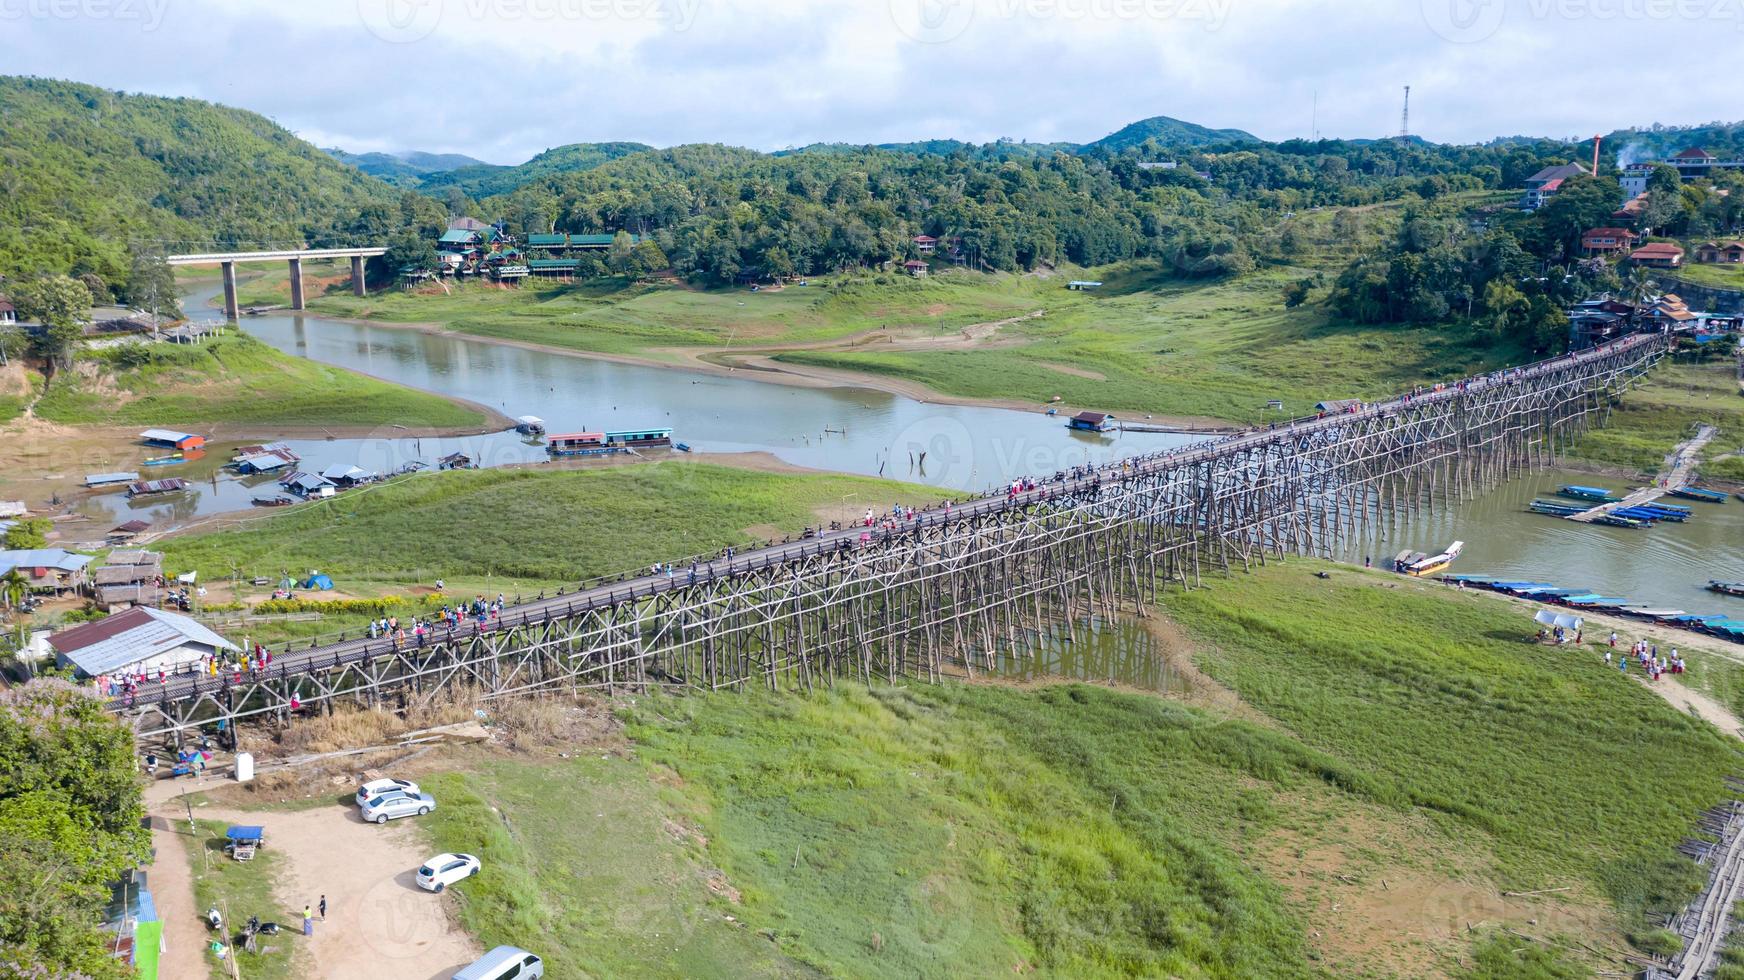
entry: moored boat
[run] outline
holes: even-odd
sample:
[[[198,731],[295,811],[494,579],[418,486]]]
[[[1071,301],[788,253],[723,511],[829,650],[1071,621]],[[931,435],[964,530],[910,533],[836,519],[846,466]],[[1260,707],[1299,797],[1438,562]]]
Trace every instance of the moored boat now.
[[[277,496],[273,497],[255,497],[251,499],[251,505],[261,507],[272,507],[287,506],[295,502],[293,498],[288,496]]]
[[[1603,488],[1575,485],[1565,485],[1559,488],[1558,493],[1564,496],[1601,503],[1617,502],[1624,499]]]
[[[1739,597],[1744,597],[1744,582],[1725,582],[1717,580],[1710,580],[1706,586],[1708,590]]]
[[[1668,495],[1676,497],[1710,503],[1725,503],[1728,498],[1726,494],[1722,492],[1699,487],[1686,486],[1667,490]]]
[[[1463,551],[1464,543],[1456,540],[1449,545],[1447,549],[1436,555],[1416,558],[1405,565],[1402,570],[1405,574],[1415,577],[1427,576],[1443,570],[1451,565]]]

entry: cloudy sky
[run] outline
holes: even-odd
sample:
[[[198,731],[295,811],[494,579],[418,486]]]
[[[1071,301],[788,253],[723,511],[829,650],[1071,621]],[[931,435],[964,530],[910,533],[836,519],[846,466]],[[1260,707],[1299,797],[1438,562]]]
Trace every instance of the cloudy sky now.
[[[0,0],[0,71],[81,80],[128,91],[199,97],[262,112],[314,142],[351,149],[455,151],[510,164],[552,146],[579,141],[722,142],[768,150],[817,141],[878,142],[936,137],[1089,141],[1142,117],[1161,114],[1278,139],[1309,135],[1365,137],[1397,132],[1403,85],[1411,85],[1411,130],[1433,140],[1467,142],[1514,134],[1571,137],[1651,122],[1696,123],[1744,116],[1731,85],[1701,83],[1677,66],[1730,66],[1744,41],[1743,0],[671,0]],[[1620,68],[1630,51],[1653,52],[1640,71]]]

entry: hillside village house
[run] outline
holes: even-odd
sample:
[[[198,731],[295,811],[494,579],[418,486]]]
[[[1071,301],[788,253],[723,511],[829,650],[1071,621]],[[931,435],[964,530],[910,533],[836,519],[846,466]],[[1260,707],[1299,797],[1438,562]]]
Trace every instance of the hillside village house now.
[[[1721,242],[1710,241],[1698,246],[1695,253],[1695,261],[1702,263],[1735,264],[1744,263],[1744,242],[1737,241]]]
[[[60,548],[13,550],[0,551],[0,577],[15,569],[25,578],[28,588],[34,592],[50,592],[57,593],[76,590],[84,586],[86,579],[85,567],[93,560],[90,556],[79,555]]]
[[[1589,230],[1583,234],[1581,245],[1588,256],[1597,255],[1612,254],[1632,249],[1638,239],[1637,235],[1628,229],[1615,227],[1604,227]]]
[[[1543,168],[1527,179],[1525,194],[1521,204],[1522,210],[1535,211],[1549,201],[1560,188],[1565,180],[1576,175],[1588,173],[1586,169],[1578,164],[1568,163]]]
[[[1662,242],[1655,242],[1644,245],[1629,254],[1629,260],[1636,265],[1652,268],[1673,269],[1681,266],[1685,255],[1684,250],[1675,244]]]
[[[938,242],[937,238],[923,234],[914,236],[912,240],[918,252],[924,254],[929,254],[934,252]]]
[[[904,270],[912,277],[921,277],[927,274],[928,268],[925,262],[918,260],[909,260],[903,263]]]
[[[0,324],[12,324],[17,322],[16,310],[14,305],[5,295],[0,295]]]
[[[172,672],[200,663],[203,658],[239,651],[239,647],[187,616],[138,605],[105,618],[56,633],[48,638],[60,666],[72,666],[83,678],[111,674],[156,673],[159,669]]]

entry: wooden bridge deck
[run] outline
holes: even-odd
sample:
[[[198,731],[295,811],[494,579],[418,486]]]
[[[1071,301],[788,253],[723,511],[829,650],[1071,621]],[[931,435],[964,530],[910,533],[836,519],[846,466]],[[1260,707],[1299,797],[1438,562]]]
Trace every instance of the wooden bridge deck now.
[[[277,651],[266,675],[218,678],[181,673],[109,703],[142,735],[179,735],[214,719],[287,718],[294,698],[308,711],[336,702],[432,701],[465,684],[495,698],[543,688],[638,687],[660,677],[705,687],[829,683],[834,676],[941,675],[945,657],[984,655],[1019,636],[1086,615],[1113,615],[1171,583],[1195,585],[1201,574],[1293,553],[1333,555],[1358,537],[1437,503],[1470,497],[1523,470],[1548,464],[1563,443],[1664,352],[1663,338],[1644,334],[1596,349],[1323,418],[1307,419],[1053,476],[1020,493],[998,493],[928,510],[892,529],[854,527],[695,563],[670,575],[645,573],[514,604],[489,623],[436,631],[404,645],[362,637],[300,650]]]

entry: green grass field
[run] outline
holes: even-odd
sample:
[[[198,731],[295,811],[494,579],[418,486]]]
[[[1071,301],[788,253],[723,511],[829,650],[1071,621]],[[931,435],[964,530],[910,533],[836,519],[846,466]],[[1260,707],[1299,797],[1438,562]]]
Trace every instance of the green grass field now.
[[[1450,328],[1358,328],[1336,322],[1315,305],[1285,310],[1280,293],[1284,283],[1311,273],[1301,269],[1259,273],[1219,283],[1174,283],[1138,268],[1105,274],[1105,287],[1050,311],[1046,317],[1009,326],[1002,334],[1024,343],[973,350],[917,352],[797,352],[778,355],[778,360],[906,377],[953,395],[992,398],[1020,395],[1040,402],[1057,395],[1068,403],[1104,410],[1212,417],[1249,422],[1311,414],[1313,403],[1328,398],[1382,396],[1428,380],[1450,379],[1488,370],[1524,356],[1520,351],[1490,348],[1468,331]],[[1267,410],[1272,398],[1284,401],[1284,413]]]
[[[1316,305],[1286,311],[1280,293],[1285,283],[1314,273],[1310,268],[1272,270],[1222,282],[1181,281],[1144,262],[1106,269],[1064,272],[1050,277],[976,274],[954,269],[920,281],[892,275],[822,278],[778,291],[706,290],[605,281],[572,285],[538,284],[512,290],[467,283],[442,296],[384,293],[362,299],[334,294],[311,304],[324,312],[402,322],[430,322],[465,334],[672,361],[681,348],[746,348],[839,341],[882,327],[908,338],[945,338],[970,325],[1046,313],[1005,326],[979,348],[900,352],[866,348],[784,352],[778,361],[853,370],[917,381],[951,396],[1045,401],[1054,396],[1100,409],[1258,421],[1267,417],[1266,401],[1279,397],[1297,415],[1322,398],[1388,394],[1420,382],[1484,371],[1524,356],[1520,351],[1490,348],[1470,331],[1445,328],[1358,328],[1336,322]],[[1082,292],[1064,289],[1065,279],[1078,274],[1101,278],[1102,289]]]
[[[220,423],[271,425],[379,425],[393,423],[416,427],[461,428],[483,425],[487,418],[478,411],[440,397],[282,353],[246,335],[234,334],[192,346],[161,344],[149,346],[151,361],[136,367],[121,367],[114,349],[83,358],[80,371],[61,373],[48,387],[35,408],[38,415],[52,422],[70,423],[202,426]]]
[[[1740,746],[1623,677],[1603,668],[1594,650],[1541,647],[1523,642],[1534,627],[1517,611],[1430,585],[1376,588],[1378,575],[1348,572],[1324,582],[1295,566],[1238,577],[1181,595],[1169,604],[1174,615],[1217,651],[1200,659],[1205,669],[1304,740],[1374,780],[1381,798],[1427,812],[1451,834],[1492,851],[1494,874],[1507,887],[1532,889],[1574,877],[1600,889],[1630,916],[1664,906],[1661,889],[1680,896],[1694,869],[1671,851],[1699,811],[1725,795],[1720,779],[1744,763]]]
[[[237,949],[238,963],[243,976],[259,980],[287,980],[308,975],[305,955],[300,948],[301,911],[282,907],[274,896],[274,884],[283,871],[283,856],[270,848],[261,848],[251,862],[236,862],[224,851],[226,824],[214,821],[197,821],[199,836],[187,843],[194,879],[194,899],[200,912],[216,905],[224,917],[226,929],[234,935],[252,914],[280,924],[283,930],[279,935],[258,937],[259,948],[254,952]],[[209,950],[204,955],[213,979],[232,975]]]
[[[338,580],[398,584],[489,573],[510,584],[547,585],[645,568],[649,563],[755,543],[748,529],[768,527],[783,535],[817,522],[816,508],[839,505],[845,495],[862,507],[871,502],[927,502],[942,499],[939,490],[865,477],[768,473],[715,464],[671,461],[593,470],[494,469],[420,474],[297,507],[244,528],[195,534],[164,541],[165,560],[178,571],[199,570],[202,580],[223,579],[237,566],[247,574],[276,574],[282,568],[320,567]]]
[[[1685,280],[1702,285],[1738,290],[1744,290],[1744,266],[1712,263],[1699,263],[1691,261],[1675,271],[1672,278]]]
[[[1701,810],[1728,795],[1721,778],[1744,763],[1738,744],[1599,664],[1596,651],[1528,645],[1531,623],[1511,606],[1389,577],[1305,562],[1272,566],[1169,598],[1167,611],[1194,640],[1198,665],[1238,693],[1254,720],[1149,695],[1074,684],[1023,690],[994,685],[841,686],[809,696],[758,693],[640,697],[622,707],[635,753],[540,763],[495,761],[431,780],[445,802],[430,825],[436,846],[482,854],[487,872],[463,888],[463,922],[487,945],[536,935],[559,975],[928,976],[1349,976],[1579,977],[1618,961],[1571,959],[1568,950],[1495,933],[1485,911],[1453,912],[1470,928],[1397,961],[1418,939],[1388,933],[1379,944],[1327,946],[1368,880],[1439,882],[1432,903],[1509,890],[1566,889],[1582,929],[1516,924],[1546,938],[1618,948],[1625,933],[1645,937],[1700,884],[1701,871],[1674,851]],[[1329,848],[1349,855],[1342,866],[1321,864]]]
[[[1569,453],[1576,460],[1615,466],[1624,466],[1651,473],[1661,470],[1664,459],[1678,443],[1694,435],[1702,422],[1717,425],[1720,431],[1704,451],[1705,462],[1697,469],[1700,477],[1744,483],[1744,460],[1735,455],[1744,445],[1744,402],[1732,366],[1725,361],[1662,363],[1644,384],[1626,396],[1603,428],[1594,429],[1579,439]]]

